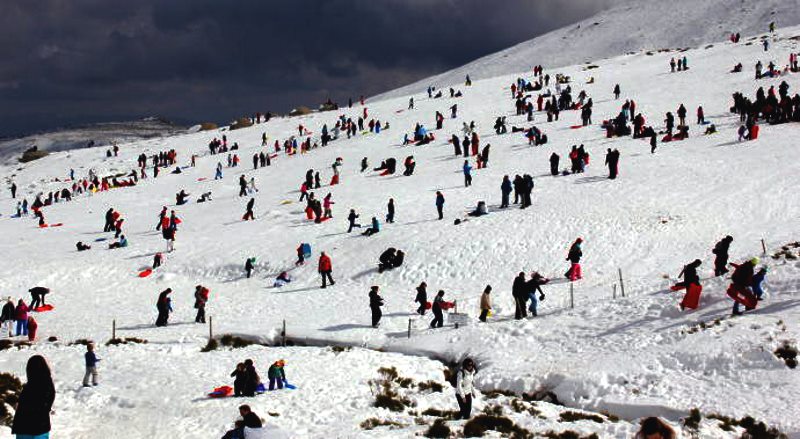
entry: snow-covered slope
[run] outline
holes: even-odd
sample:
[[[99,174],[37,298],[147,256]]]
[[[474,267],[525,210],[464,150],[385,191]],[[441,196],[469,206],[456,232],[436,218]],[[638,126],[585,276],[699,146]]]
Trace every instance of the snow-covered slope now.
[[[463,83],[466,75],[470,75],[473,80],[530,71],[533,65],[542,65],[547,69],[597,60],[626,53],[652,50],[697,47],[705,43],[725,40],[731,33],[738,32],[745,38],[768,31],[768,24],[774,21],[779,27],[800,24],[800,0],[706,0],[702,1],[686,0],[663,1],[657,0],[612,0],[607,2],[608,8],[592,17],[484,57],[452,70],[379,95],[376,100],[418,93],[431,85],[442,88]]]
[[[92,168],[102,175],[131,171],[138,155],[176,148],[183,172],[142,180],[138,185],[80,197],[44,209],[47,220],[64,226],[40,230],[32,218],[10,218],[16,204],[4,189],[0,222],[0,294],[23,298],[32,285],[50,286],[54,311],[38,314],[39,340],[34,347],[0,353],[0,370],[22,376],[30,353],[43,353],[53,365],[58,391],[53,417],[54,437],[220,437],[235,416],[239,400],[209,401],[203,394],[227,382],[236,362],[253,357],[263,376],[269,363],[287,358],[289,377],[300,389],[245,400],[262,416],[292,437],[408,437],[427,428],[415,423],[427,407],[454,409],[455,403],[436,358],[453,361],[469,354],[479,361],[479,390],[551,391],[570,408],[608,411],[624,418],[620,423],[560,420],[559,408],[541,403],[541,417],[515,413],[514,421],[535,432],[571,430],[608,437],[629,437],[639,416],[660,414],[676,425],[691,408],[736,417],[751,415],[800,438],[800,420],[795,402],[800,378],[772,353],[782,342],[798,343],[800,269],[795,259],[762,259],[770,268],[765,299],[756,310],[731,319],[725,279],[711,279],[711,246],[725,234],[733,235],[732,262],[760,255],[763,238],[770,253],[799,238],[796,145],[800,124],[763,125],[758,141],[737,143],[738,116],[729,113],[731,93],[789,82],[791,95],[800,90],[800,74],[754,81],[751,71],[756,61],[784,63],[797,48],[798,27],[779,29],[768,53],[757,44],[718,43],[686,52],[691,70],[669,74],[670,53],[626,55],[596,62],[593,85],[584,83],[583,65],[547,71],[572,76],[573,95],[584,89],[594,100],[594,126],[578,129],[579,112],[567,111],[551,124],[538,112],[533,122],[551,138],[547,146],[529,147],[521,133],[493,134],[494,118],[507,115],[509,126],[530,126],[514,109],[508,86],[521,72],[475,82],[460,99],[432,99],[416,94],[416,110],[406,110],[407,96],[367,104],[370,115],[392,125],[387,131],[342,139],[304,155],[279,155],[268,168],[251,169],[251,155],[261,151],[262,131],[273,141],[295,135],[299,123],[318,134],[324,122],[332,127],[338,112],[275,119],[266,124],[229,132],[203,132],[121,145],[120,157],[106,158],[103,147],[59,152],[30,164],[1,167],[2,175],[16,181],[24,198],[59,188],[71,167],[81,177]],[[720,133],[707,136],[692,122],[690,139],[662,145],[651,155],[646,141],[605,137],[598,122],[617,114],[625,98],[636,99],[638,111],[660,130],[664,113],[684,103],[692,114],[699,104]],[[288,335],[295,340],[362,347],[337,357],[330,348],[252,348],[201,353],[209,327],[194,323],[193,290],[200,283],[212,290],[208,308],[216,335],[237,334],[261,340],[275,340],[285,320]],[[368,382],[380,366],[393,366],[418,381],[437,380],[445,386],[444,394],[413,396],[419,407],[395,413],[373,407]],[[334,218],[319,225],[305,220],[298,190],[307,169],[316,169],[327,184],[335,157],[344,159],[341,184],[314,190],[318,198],[332,193]],[[514,321],[510,287],[515,274],[535,270],[555,279],[536,319]],[[441,288],[469,318],[465,326],[428,330],[429,316],[415,316],[414,289],[422,280],[429,284],[429,299]],[[491,143],[490,167],[475,171],[473,187],[463,188],[462,157],[455,157],[447,139],[474,119],[483,144]],[[93,389],[81,389],[82,348],[63,345],[87,337],[104,343],[109,337],[114,320],[118,337],[147,338],[148,345],[100,346],[102,385]],[[698,311],[679,311],[680,294],[667,292],[681,266],[698,257],[703,260],[704,295]],[[182,218],[175,250],[152,276],[142,279],[135,274],[166,246],[154,226],[164,204]],[[498,210],[502,176],[529,173],[536,181],[531,209]],[[432,127],[435,110],[445,113],[458,102],[459,118],[448,119],[432,145],[401,147],[401,139],[418,121]],[[397,205],[396,221],[371,238],[346,233],[346,214],[352,207],[366,224],[372,215],[382,219],[390,196]],[[585,144],[593,159],[585,174],[549,177],[548,156],[557,151],[564,167],[570,145]],[[241,167],[224,169],[224,179],[214,181],[214,168],[227,157],[207,155],[207,142],[223,134],[240,145]],[[567,247],[578,236],[584,237],[584,279],[574,285],[574,309],[570,308],[570,285],[562,281]],[[410,154],[417,160],[416,173],[409,177],[358,171],[362,156],[374,167],[389,156],[401,161]],[[103,215],[110,206],[123,213],[129,248],[107,250],[112,234],[102,233]],[[256,178],[256,222],[240,221],[248,198],[237,197],[239,175]],[[156,296],[167,287],[174,289],[172,325],[154,328]],[[367,291],[379,285],[386,303],[380,329],[370,327]],[[336,286],[320,290],[315,260],[323,250],[332,256]],[[403,267],[379,274],[375,268],[379,254],[391,246],[406,251]],[[479,295],[488,283],[493,286],[494,314],[486,325],[476,321]],[[620,179],[607,181],[602,157],[612,147],[622,151]],[[404,423],[404,428],[363,431],[358,424],[370,416]],[[295,250],[302,241],[313,246],[312,263],[294,268]],[[493,213],[454,225],[482,199]],[[701,437],[731,437],[714,421],[704,421]],[[438,189],[446,195],[445,220],[437,222],[433,199]],[[273,277],[287,269],[296,280],[282,289],[271,288]],[[259,258],[254,278],[244,279],[243,262],[252,255]],[[189,205],[174,206],[175,193],[182,189],[192,194]],[[196,197],[212,190],[213,202],[197,204]],[[93,244],[91,251],[75,252],[77,240]],[[494,404],[487,396],[478,396],[477,410]],[[745,74],[728,73],[736,62],[745,64]],[[620,83],[623,99],[614,100],[610,90]],[[357,107],[342,112],[355,118],[364,110]],[[626,297],[619,297],[621,268]],[[197,167],[187,166],[196,153]]]
[[[24,151],[34,146],[39,150],[52,152],[65,151],[85,147],[91,142],[96,146],[105,146],[114,143],[123,143],[168,136],[183,133],[186,129],[166,120],[155,117],[149,117],[144,119],[124,122],[108,122],[26,136],[19,138],[0,141],[0,159],[9,163],[15,163]]]

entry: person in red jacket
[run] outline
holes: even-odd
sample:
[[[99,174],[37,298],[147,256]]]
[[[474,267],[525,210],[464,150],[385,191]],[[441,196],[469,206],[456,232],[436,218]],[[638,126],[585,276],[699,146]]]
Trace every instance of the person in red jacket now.
[[[29,316],[27,325],[28,331],[28,337],[29,341],[35,341],[38,325],[38,324],[33,317],[34,316]]]
[[[335,283],[335,282],[331,275],[332,271],[332,263],[330,257],[324,252],[322,252],[319,259],[319,265],[318,270],[322,278],[322,284],[321,288],[326,288],[326,280],[329,281],[332,287]]]
[[[195,322],[198,323],[205,323],[205,307],[207,302],[209,298],[209,289],[201,285],[197,285],[194,295],[195,299],[195,303],[194,306],[197,311]]]

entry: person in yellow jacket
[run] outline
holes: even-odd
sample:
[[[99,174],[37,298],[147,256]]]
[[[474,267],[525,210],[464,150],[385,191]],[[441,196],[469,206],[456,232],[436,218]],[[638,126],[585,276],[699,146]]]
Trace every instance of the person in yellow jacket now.
[[[481,296],[480,303],[481,314],[480,314],[479,320],[485,323],[489,313],[492,308],[491,303],[491,298],[490,294],[492,289],[491,285],[487,285],[484,291]]]

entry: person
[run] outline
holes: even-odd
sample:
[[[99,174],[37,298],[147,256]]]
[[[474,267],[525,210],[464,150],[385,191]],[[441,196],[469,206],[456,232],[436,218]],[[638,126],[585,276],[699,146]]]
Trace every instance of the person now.
[[[474,389],[473,384],[475,371],[475,365],[472,359],[467,358],[462,361],[462,366],[457,373],[456,380],[456,397],[459,408],[459,414],[458,419],[468,420],[471,416],[472,402],[474,395]]]
[[[163,262],[163,255],[159,252],[154,255],[153,263],[151,268],[155,269],[161,266]]]
[[[252,273],[255,267],[255,257],[251,257],[246,259],[245,268],[244,266],[246,273],[246,278],[251,278]]]
[[[29,289],[32,299],[30,306],[29,305],[30,310],[35,311],[38,306],[42,305],[46,305],[45,300],[45,296],[51,291],[47,288],[38,286],[33,288]]]
[[[700,279],[696,269],[703,263],[700,259],[696,259],[690,263],[685,265],[682,270],[677,277],[683,278],[683,281],[675,284],[676,285],[671,288],[676,291],[684,288],[688,289],[690,285],[700,285]]]
[[[29,308],[25,303],[23,299],[19,299],[19,300],[15,309],[16,331],[16,337],[21,335],[28,336],[28,314]]]
[[[445,292],[441,289],[437,294],[433,302],[432,307],[432,311],[434,315],[434,319],[431,321],[430,326],[432,328],[439,328],[443,327],[443,310],[444,296]]]
[[[287,381],[284,368],[285,362],[282,358],[271,365],[268,370],[269,390],[271,391],[275,389],[276,385],[278,389],[283,389],[284,385],[287,384]]]
[[[190,194],[186,192],[182,189],[177,195],[176,193],[176,204],[179,205],[183,205],[187,203],[188,198]]]
[[[260,429],[263,425],[261,420],[251,409],[249,405],[243,405],[239,407],[239,412],[241,416],[241,420],[237,420],[235,424],[235,428],[226,432],[222,439],[245,439],[245,428],[252,429]]]
[[[28,339],[31,343],[35,340],[37,332],[38,327],[38,323],[36,321],[33,316],[29,316],[28,319],[27,323],[28,333]]]
[[[254,213],[253,209],[254,209],[255,198],[251,198],[246,205],[246,211],[242,218],[245,221],[252,220],[250,221],[254,220]]]
[[[575,242],[571,246],[569,250],[568,255],[566,259],[570,261],[571,265],[565,276],[571,281],[582,279],[580,260],[582,256],[582,251],[581,247],[583,242],[582,238],[577,238]]]
[[[492,290],[491,286],[487,285],[484,291],[481,296],[480,301],[480,305],[481,313],[479,319],[482,322],[486,322],[488,314],[492,308],[491,303],[491,299],[490,294]]]
[[[362,235],[367,236],[371,236],[380,232],[380,224],[377,218],[378,217],[372,217],[371,222],[371,227],[367,228],[362,234]]]
[[[394,223],[395,209],[394,201],[391,197],[388,202],[387,208],[386,223],[390,224]]]
[[[752,290],[758,301],[762,299],[764,293],[762,285],[765,279],[768,270],[766,266],[764,266],[753,276],[752,281]]]
[[[556,177],[559,173],[559,165],[560,157],[557,153],[553,152],[550,157],[549,161],[550,163],[550,167],[551,175]]]
[[[513,189],[512,184],[508,175],[505,175],[501,184],[501,203],[500,208],[509,208],[509,202],[510,194]]]
[[[714,265],[714,272],[715,276],[720,276],[726,274],[728,271],[727,267],[729,255],[728,252],[733,239],[730,235],[728,235],[718,242],[713,249],[712,252],[715,256]]]
[[[739,305],[743,302],[746,304],[746,310],[750,310],[754,308],[756,299],[752,292],[751,287],[753,282],[754,272],[754,268],[759,264],[759,258],[752,258],[751,260],[741,264],[730,263],[735,269],[731,277],[732,282],[728,290],[728,295],[735,299],[732,311],[732,316],[742,315]]]
[[[383,298],[379,294],[379,286],[372,286],[369,293],[369,305],[371,312],[371,320],[373,328],[378,328],[382,315],[381,306],[383,306],[384,302]]]
[[[472,167],[469,163],[468,160],[465,160],[462,168],[464,176],[465,186],[466,187],[467,187],[471,186],[472,181],[472,177],[471,173]]]
[[[439,191],[437,191],[436,194],[436,206],[438,214],[438,219],[441,220],[443,219],[443,208],[445,201],[443,194]]]
[[[256,391],[261,381],[259,376],[254,366],[254,363],[252,359],[246,359],[244,363],[245,369],[245,375],[244,384],[242,390],[242,395],[246,397],[251,397],[255,396]]]
[[[282,271],[276,278],[274,282],[273,283],[273,287],[276,288],[280,288],[289,283],[293,280],[291,278],[286,271]]]
[[[544,278],[540,273],[535,272],[531,274],[531,279],[526,284],[527,294],[531,302],[528,309],[532,317],[536,317],[538,314],[537,310],[538,302],[545,299],[545,296],[540,286],[547,283],[548,279]],[[539,295],[538,300],[536,294],[538,290]]]
[[[417,314],[424,316],[426,311],[427,305],[427,292],[426,290],[427,286],[426,282],[422,281],[416,289],[417,293],[415,299],[415,303],[419,303],[419,306],[417,310]]]
[[[87,351],[85,354],[85,374],[82,383],[83,387],[89,387],[90,377],[93,386],[98,386],[98,379],[97,364],[100,360],[95,353],[95,344],[90,342],[86,345]]]
[[[528,298],[526,281],[524,272],[519,272],[518,276],[514,280],[512,287],[512,296],[515,302],[515,319],[518,320],[527,317],[527,311],[525,307],[525,304]]]
[[[11,433],[20,439],[25,438],[44,439],[48,438],[51,428],[50,415],[56,394],[50,368],[44,357],[40,355],[34,355],[28,361],[26,367],[27,382],[23,386],[18,398],[13,421],[11,427]]]
[[[394,268],[395,264],[396,255],[397,249],[390,247],[382,253],[379,257],[379,263],[378,268],[379,274],[388,269]]]
[[[615,99],[619,99],[621,92],[621,90],[619,84],[616,84],[613,90],[613,94],[614,92]]]
[[[205,323],[205,307],[209,298],[209,289],[201,285],[197,285],[195,291],[194,295],[195,301],[194,306],[197,311],[195,321],[197,323]]]
[[[657,138],[655,133],[654,133],[650,136],[650,140],[651,154],[654,154],[657,147]]]
[[[9,296],[0,313],[0,330],[2,330],[2,326],[6,324],[8,331],[9,336],[11,336],[14,324],[15,316],[15,307],[11,298]]]
[[[109,244],[109,249],[115,249],[124,248],[128,246],[128,242],[125,236],[126,235],[121,235],[118,241],[117,242],[113,242]]]
[[[619,154],[618,150],[609,148],[608,147],[607,152],[605,159],[605,163],[608,167],[609,171],[608,179],[616,179],[618,172]]]
[[[635,437],[637,439],[674,439],[676,436],[675,431],[667,424],[658,417],[650,417],[642,419],[640,423],[640,428]]]
[[[359,219],[359,215],[355,213],[355,209],[351,209],[350,212],[347,217],[349,224],[347,233],[351,233],[353,228],[358,227],[360,229],[361,225],[355,222],[358,217]]]
[[[77,251],[81,252],[82,251],[90,250],[91,248],[91,246],[83,243],[84,242],[79,241],[76,245]]]
[[[229,375],[234,378],[234,396],[238,397],[243,395],[243,388],[245,383],[246,377],[246,369],[244,363],[238,363],[235,370]]]
[[[171,287],[161,292],[158,297],[156,307],[157,305],[158,316],[156,322],[156,326],[160,327],[168,325],[169,314],[171,310],[170,307],[170,300],[168,296],[172,293]]]
[[[332,262],[329,256],[325,252],[321,252],[320,258],[319,259],[318,270],[322,278],[322,284],[321,288],[326,288],[326,280],[329,281],[331,286],[335,285],[335,281],[332,277]]]

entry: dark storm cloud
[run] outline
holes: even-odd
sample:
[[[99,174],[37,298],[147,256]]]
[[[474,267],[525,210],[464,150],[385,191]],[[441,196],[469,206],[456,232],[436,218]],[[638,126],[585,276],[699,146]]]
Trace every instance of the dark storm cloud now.
[[[593,0],[269,0],[214,1],[210,0],[39,0],[7,2],[0,18],[0,102],[0,135],[70,124],[161,114],[186,120],[226,120],[255,110],[284,112],[298,105],[314,106],[329,97],[343,102],[349,97],[379,93],[459,65],[592,14],[602,5]]]

